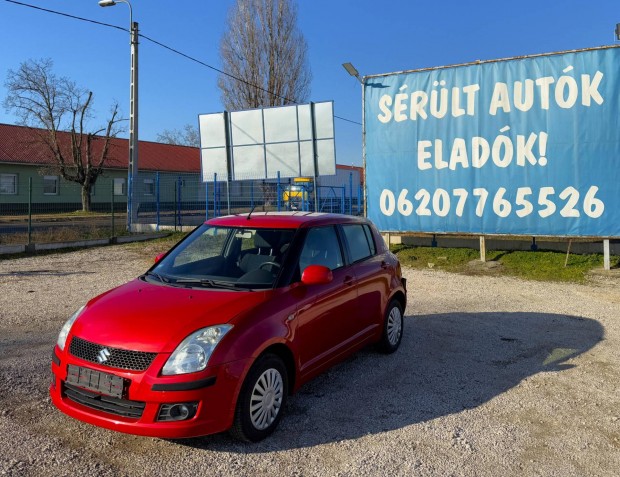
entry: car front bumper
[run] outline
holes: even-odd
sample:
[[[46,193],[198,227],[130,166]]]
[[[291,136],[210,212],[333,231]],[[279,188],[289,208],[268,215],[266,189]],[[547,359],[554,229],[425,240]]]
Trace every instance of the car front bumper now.
[[[49,389],[52,401],[57,408],[67,415],[87,423],[112,430],[131,434],[171,439],[195,437],[221,432],[231,428],[236,399],[248,361],[244,360],[208,368],[202,372],[175,376],[159,376],[159,371],[167,359],[166,355],[158,356],[146,372],[133,372],[111,368],[80,360],[56,347],[52,363],[52,382]],[[69,365],[78,366],[83,369],[96,371],[92,376],[109,375],[121,377],[127,385],[121,396],[111,396],[98,392],[87,384],[67,383]],[[160,413],[162,405],[193,403],[197,408],[193,417],[182,420],[162,420]]]

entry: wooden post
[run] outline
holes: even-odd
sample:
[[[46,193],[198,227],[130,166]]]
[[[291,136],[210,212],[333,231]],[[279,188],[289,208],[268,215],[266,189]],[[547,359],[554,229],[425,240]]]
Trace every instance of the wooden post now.
[[[28,242],[27,244],[29,247],[32,246],[32,194],[33,184],[32,177],[29,177],[29,190],[28,195],[29,193],[28,204]]]
[[[606,270],[610,270],[610,243],[609,239],[604,239],[603,241],[604,255],[604,269]]]
[[[567,252],[565,260],[564,268],[568,267],[567,266],[568,261],[569,257],[572,240],[573,239],[569,239],[567,250]]]
[[[485,238],[484,236],[480,236],[479,241],[480,239],[480,259],[482,262],[486,262],[486,247]]]

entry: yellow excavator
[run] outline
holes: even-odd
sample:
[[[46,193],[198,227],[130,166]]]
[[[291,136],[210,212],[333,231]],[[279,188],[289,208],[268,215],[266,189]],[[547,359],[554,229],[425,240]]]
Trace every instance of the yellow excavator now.
[[[314,189],[314,180],[310,177],[297,177],[292,180],[291,184],[287,185],[282,192],[282,199],[286,210],[305,210],[309,209],[309,202],[312,198],[312,193]]]

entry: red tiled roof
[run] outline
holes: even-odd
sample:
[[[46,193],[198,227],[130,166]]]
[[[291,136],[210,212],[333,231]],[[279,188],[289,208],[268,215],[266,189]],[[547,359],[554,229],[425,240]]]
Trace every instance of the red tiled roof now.
[[[23,126],[0,124],[0,163],[43,165],[55,164],[53,157],[45,145],[35,139],[45,130],[27,128]],[[199,148],[143,141],[139,141],[139,170],[170,172],[200,173],[200,153]],[[127,169],[128,163],[128,139],[113,138],[110,143],[109,155],[105,167],[113,169]],[[68,144],[70,139],[69,133],[59,132],[60,142]],[[95,154],[101,150],[103,140],[95,142],[94,149]]]
[[[48,148],[37,139],[37,135],[45,132],[44,130],[0,123],[0,163],[35,165],[54,165],[55,161]],[[200,149],[195,147],[175,145],[144,141],[139,141],[139,170],[144,170],[166,172],[200,173]],[[128,169],[128,139],[113,138],[110,143],[109,153],[105,168],[110,169]],[[354,170],[359,172],[362,184],[364,179],[364,171],[362,167],[337,164],[338,169]],[[103,145],[102,138],[94,143],[94,156],[94,164]],[[62,144],[69,144],[71,134],[64,132],[59,132],[59,139]]]

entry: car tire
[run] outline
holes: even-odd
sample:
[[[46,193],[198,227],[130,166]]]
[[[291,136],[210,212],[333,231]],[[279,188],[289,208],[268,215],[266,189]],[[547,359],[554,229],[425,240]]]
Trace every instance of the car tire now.
[[[257,442],[269,436],[276,428],[281,418],[286,402],[288,391],[288,378],[287,369],[281,358],[273,354],[267,354],[262,356],[253,364],[244,381],[237,402],[233,424],[230,430],[230,434],[237,439],[248,442]]]
[[[383,326],[383,330],[381,339],[379,343],[379,350],[384,353],[389,354],[394,352],[399,348],[402,338],[404,320],[402,306],[398,300],[392,299],[386,309]]]

